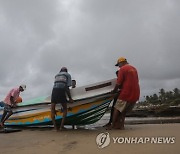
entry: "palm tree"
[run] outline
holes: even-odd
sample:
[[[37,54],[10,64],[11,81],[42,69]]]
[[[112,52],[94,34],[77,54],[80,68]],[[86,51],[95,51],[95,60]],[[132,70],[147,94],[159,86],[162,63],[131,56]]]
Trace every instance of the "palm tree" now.
[[[168,103],[172,101],[173,99],[173,92],[171,91],[169,91],[165,93],[166,103]]]
[[[180,90],[178,88],[174,88],[173,93],[174,91],[174,97],[176,98],[180,96]]]
[[[165,102],[166,98],[165,100],[165,91],[162,87],[162,89],[160,89],[159,95],[160,93],[159,97],[159,101],[160,99],[161,103]]]

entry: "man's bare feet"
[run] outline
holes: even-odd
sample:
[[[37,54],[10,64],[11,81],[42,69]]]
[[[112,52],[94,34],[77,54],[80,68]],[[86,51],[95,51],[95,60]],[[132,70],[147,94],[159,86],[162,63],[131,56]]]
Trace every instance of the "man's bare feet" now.
[[[103,127],[107,127],[111,126],[111,123],[108,123],[103,126]]]
[[[124,130],[125,128],[121,126],[122,127],[117,126],[119,127],[113,127],[113,129],[115,129]]]
[[[113,128],[113,126],[111,125],[107,127],[106,126],[106,130],[112,130]]]
[[[60,131],[63,131],[68,129],[64,127],[60,127]]]
[[[114,126],[110,125],[110,126],[106,128],[106,130],[110,130],[115,129],[124,130],[125,129],[124,126]]]
[[[4,129],[4,126],[1,122],[0,125],[0,129]]]

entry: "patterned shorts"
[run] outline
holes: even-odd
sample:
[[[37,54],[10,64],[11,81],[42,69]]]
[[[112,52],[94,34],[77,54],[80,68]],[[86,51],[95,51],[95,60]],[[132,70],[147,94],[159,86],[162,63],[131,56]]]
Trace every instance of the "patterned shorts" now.
[[[135,103],[131,103],[126,101],[120,100],[118,99],[114,107],[122,113],[122,112],[125,113],[126,113],[132,110],[135,105]]]

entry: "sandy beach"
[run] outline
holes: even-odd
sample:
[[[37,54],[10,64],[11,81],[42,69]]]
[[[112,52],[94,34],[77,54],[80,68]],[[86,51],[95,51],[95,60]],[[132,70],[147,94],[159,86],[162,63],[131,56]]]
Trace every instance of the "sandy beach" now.
[[[90,154],[101,153],[106,154],[113,153],[138,154],[157,154],[170,154],[180,154],[180,134],[179,132],[180,128],[180,124],[143,124],[141,125],[126,125],[126,130],[107,130],[101,127],[94,129],[74,129],[76,130],[69,129],[61,132],[57,132],[47,128],[33,128],[25,129],[20,132],[8,133],[4,134],[0,133],[0,153],[5,154],[40,154],[38,153],[47,154],[61,154],[59,153],[70,154],[76,153],[81,154]],[[97,134],[108,132],[110,137],[110,142],[108,146],[103,148],[98,148],[96,141]],[[122,142],[122,138],[133,138],[138,138],[160,138],[160,143],[151,143],[150,141],[146,143],[138,142],[140,143],[128,143]],[[170,137],[170,142],[166,143],[162,142],[162,138],[166,137]],[[114,143],[114,138],[120,138],[119,142]]]

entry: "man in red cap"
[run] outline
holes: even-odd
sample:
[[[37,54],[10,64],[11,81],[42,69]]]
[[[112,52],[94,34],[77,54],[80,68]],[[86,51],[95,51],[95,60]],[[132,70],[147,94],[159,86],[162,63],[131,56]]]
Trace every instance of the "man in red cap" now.
[[[114,107],[113,119],[112,124],[109,128],[110,130],[111,128],[118,129],[124,129],[124,125],[125,117],[128,112],[132,110],[135,104],[139,99],[140,93],[139,81],[138,77],[138,73],[135,67],[134,67],[127,62],[126,58],[122,57],[121,56],[118,60],[116,65],[114,65],[119,67],[117,82],[112,92],[115,93],[118,91],[118,90],[120,86],[120,90],[119,94],[118,99]]]

